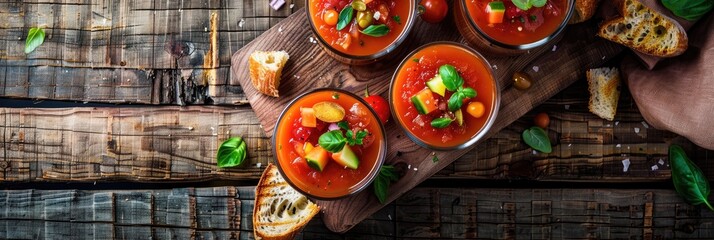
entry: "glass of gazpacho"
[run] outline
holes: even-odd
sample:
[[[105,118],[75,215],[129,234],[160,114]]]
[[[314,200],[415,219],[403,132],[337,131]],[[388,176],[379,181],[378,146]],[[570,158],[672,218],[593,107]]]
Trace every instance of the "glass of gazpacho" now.
[[[372,183],[383,163],[386,155],[386,144],[385,131],[382,124],[373,110],[362,98],[345,90],[324,88],[303,94],[291,102],[280,115],[277,121],[272,141],[280,172],[291,186],[305,195],[318,199],[334,199],[344,197],[359,192]]]
[[[413,25],[417,13],[415,0],[305,0],[308,7],[308,19],[312,30],[318,41],[329,55],[344,63],[356,65],[361,65],[371,63],[390,55],[406,38]]]
[[[490,128],[496,118],[500,102],[500,92],[489,64],[481,55],[469,47],[453,42],[434,42],[418,48],[402,61],[392,79],[389,92],[392,115],[411,139],[421,146],[436,150],[450,150],[466,148],[482,138]]]
[[[573,10],[574,0],[455,0],[455,20],[459,31],[470,44],[481,52],[498,55],[515,55],[543,45],[557,37],[567,24]]]

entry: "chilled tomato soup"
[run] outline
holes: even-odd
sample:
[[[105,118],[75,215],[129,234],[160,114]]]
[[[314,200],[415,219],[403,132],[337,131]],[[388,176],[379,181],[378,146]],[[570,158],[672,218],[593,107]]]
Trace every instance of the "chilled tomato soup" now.
[[[345,54],[355,56],[367,56],[381,52],[394,43],[402,34],[413,16],[415,1],[395,0],[309,0],[309,14],[310,21],[320,38],[333,49]]]
[[[482,57],[469,48],[453,43],[442,42],[427,45],[417,50],[405,59],[393,78],[390,90],[390,101],[392,105],[392,113],[404,129],[415,142],[426,147],[436,149],[453,149],[464,148],[473,143],[489,128],[495,117],[498,106],[498,97],[497,88],[489,65]]]
[[[464,0],[469,16],[482,32],[493,40],[510,45],[519,45],[533,43],[547,38],[556,32],[565,23],[569,8],[567,0],[546,0],[544,5],[540,7],[531,6],[528,10],[523,10],[515,5],[512,0]]]
[[[274,144],[278,165],[283,175],[294,188],[312,197],[326,199],[343,197],[358,191],[369,185],[378,172],[386,153],[386,143],[382,126],[371,109],[354,95],[340,90],[322,89],[299,97],[285,109],[277,123],[274,138]],[[343,146],[339,146],[341,142],[346,142]]]

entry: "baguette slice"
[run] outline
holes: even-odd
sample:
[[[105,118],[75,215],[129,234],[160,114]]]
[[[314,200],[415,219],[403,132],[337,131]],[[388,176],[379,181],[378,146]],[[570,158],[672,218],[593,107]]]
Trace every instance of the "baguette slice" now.
[[[256,191],[256,197],[254,205],[253,220],[254,233],[255,239],[264,239],[268,240],[277,239],[294,239],[302,229],[319,211],[319,207],[291,187],[280,174],[276,166],[271,163],[267,167],[260,179]]]
[[[593,17],[599,4],[600,0],[575,0],[575,10],[572,15],[569,21],[569,24],[574,24],[586,21]]]
[[[250,55],[249,62],[249,70],[252,83],[256,90],[268,96],[278,97],[278,88],[281,78],[282,70],[289,58],[288,52],[282,51],[273,51],[269,52],[261,51],[255,51]]]
[[[626,46],[644,54],[660,57],[673,57],[681,54],[688,48],[688,38],[684,29],[672,19],[660,14],[653,10],[645,6],[636,0],[624,0],[621,11],[623,16],[608,21],[601,25],[598,32],[598,36]]]
[[[598,68],[594,69],[590,69],[586,74],[590,93],[589,108],[590,112],[606,120],[613,121],[616,113],[620,92],[620,74],[618,68]]]

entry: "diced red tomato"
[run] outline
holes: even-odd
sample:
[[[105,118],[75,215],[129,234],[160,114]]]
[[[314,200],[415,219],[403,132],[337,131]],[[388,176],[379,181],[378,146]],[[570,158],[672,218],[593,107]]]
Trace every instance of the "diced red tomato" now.
[[[303,127],[316,127],[317,123],[315,122],[317,121],[314,110],[313,108],[300,108],[301,117],[302,121],[301,123]]]

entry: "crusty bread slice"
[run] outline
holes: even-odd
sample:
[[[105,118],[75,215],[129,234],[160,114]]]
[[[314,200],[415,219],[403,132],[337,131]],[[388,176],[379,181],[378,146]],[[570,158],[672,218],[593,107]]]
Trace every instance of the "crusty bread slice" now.
[[[288,52],[282,51],[272,51],[268,52],[262,51],[255,51],[250,55],[249,62],[249,70],[253,86],[260,92],[269,96],[278,97],[278,88],[281,78],[282,70],[289,58]]]
[[[593,17],[599,4],[600,0],[575,0],[574,11],[569,21],[569,24],[574,24],[586,21]]]
[[[270,163],[263,173],[256,188],[256,198],[254,204],[253,221],[254,233],[255,239],[264,239],[268,240],[277,239],[293,239],[302,229],[319,211],[319,207],[291,187],[280,174],[276,166]]]
[[[681,54],[688,48],[688,38],[684,29],[672,19],[660,14],[653,10],[645,6],[636,0],[624,0],[621,11],[623,16],[608,21],[601,25],[598,34],[601,37],[624,45],[642,53],[654,56],[663,57],[673,57]]]
[[[616,113],[620,92],[620,74],[618,68],[597,68],[595,69],[591,69],[587,71],[587,79],[590,93],[589,110],[596,115],[606,120],[613,121]]]

